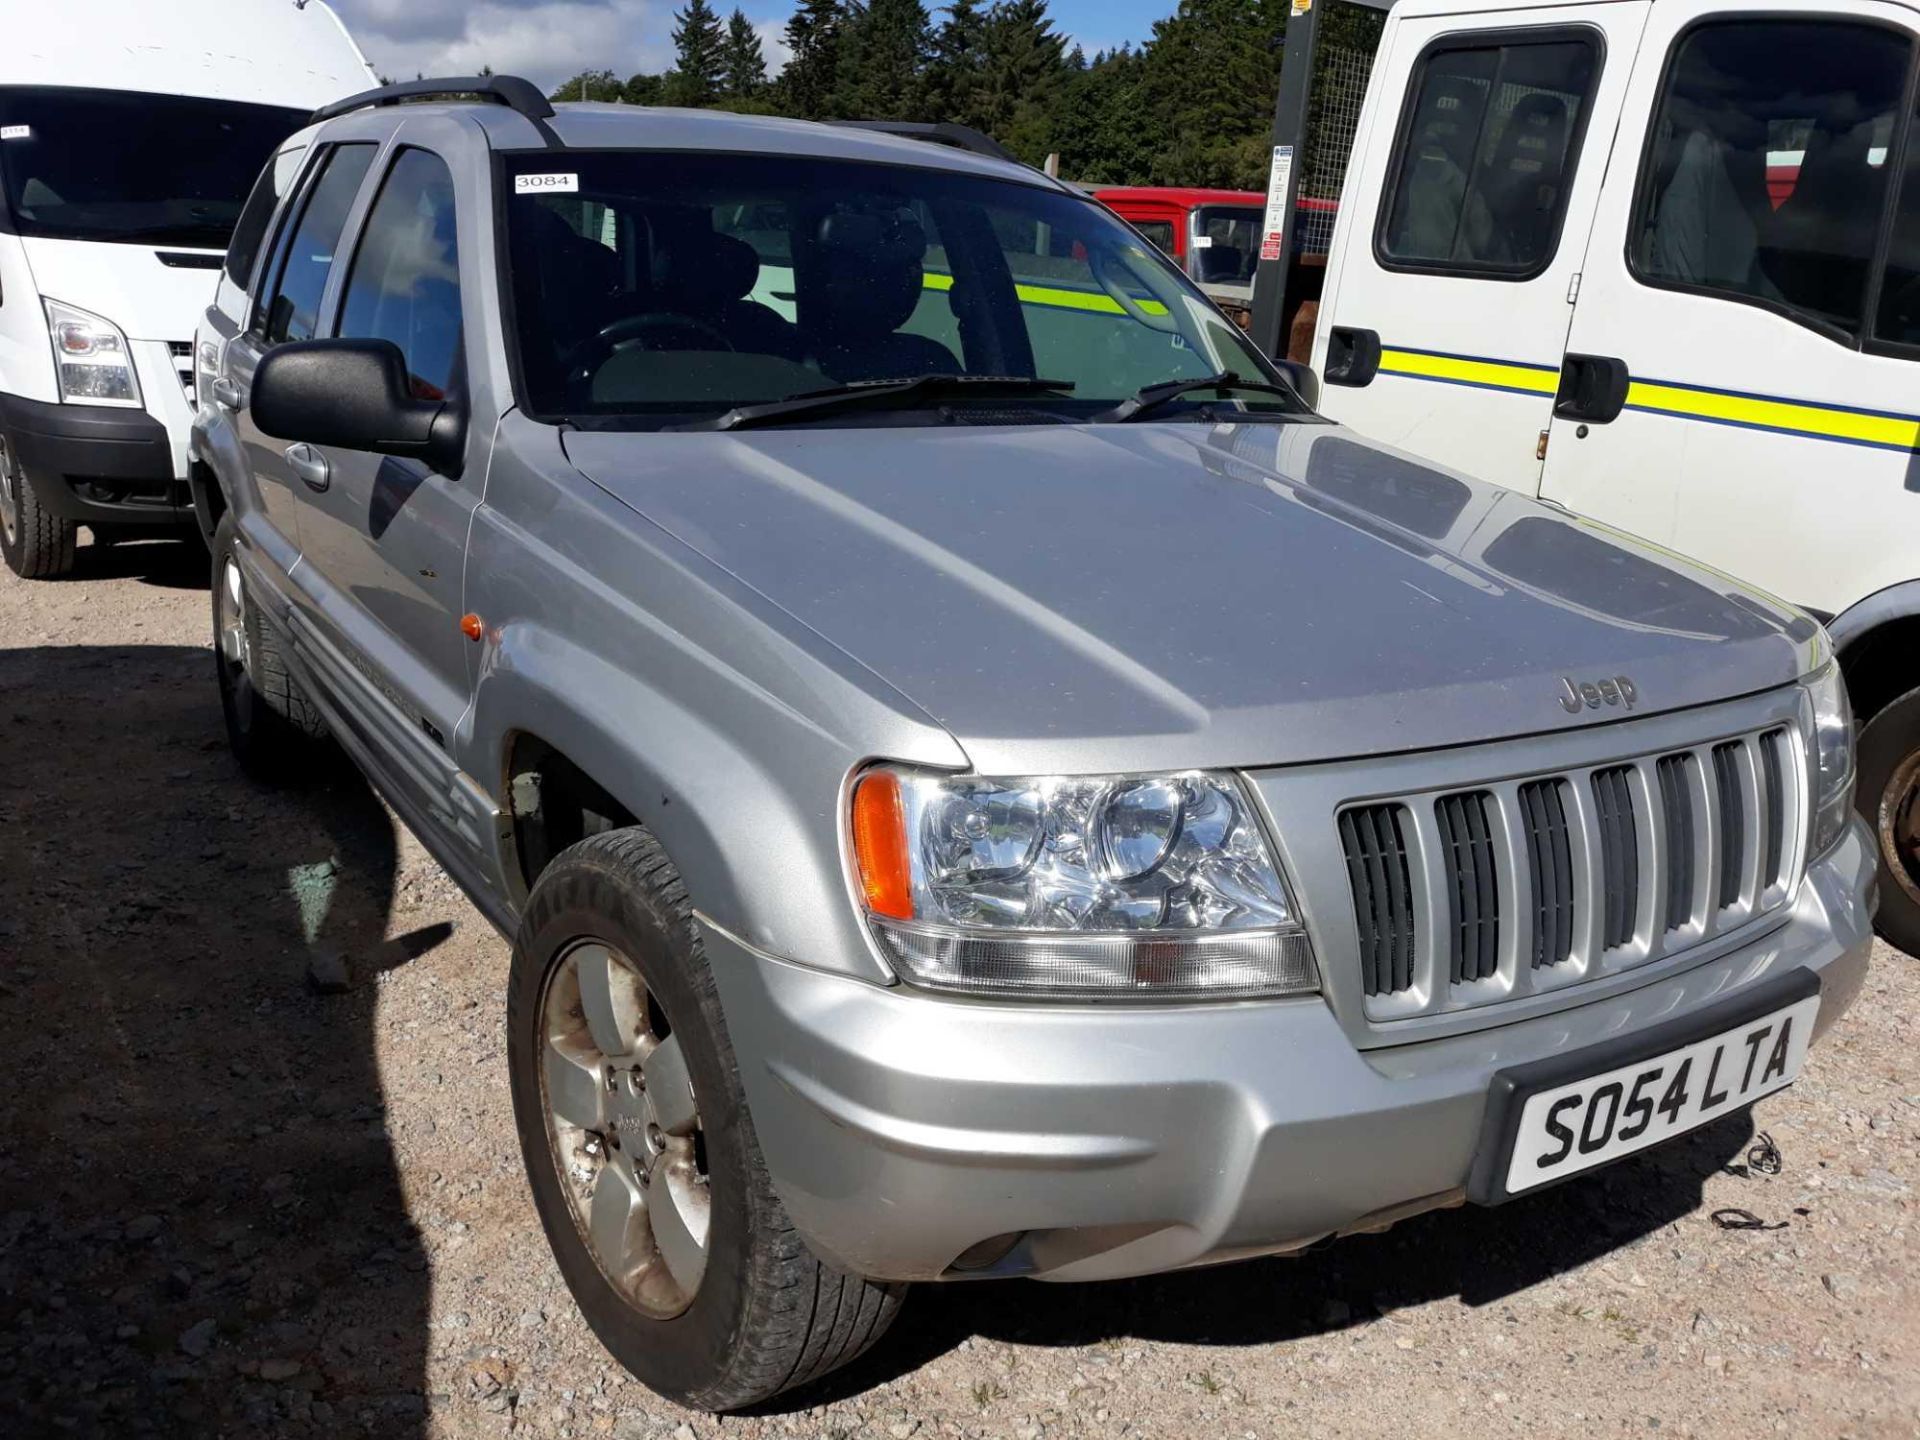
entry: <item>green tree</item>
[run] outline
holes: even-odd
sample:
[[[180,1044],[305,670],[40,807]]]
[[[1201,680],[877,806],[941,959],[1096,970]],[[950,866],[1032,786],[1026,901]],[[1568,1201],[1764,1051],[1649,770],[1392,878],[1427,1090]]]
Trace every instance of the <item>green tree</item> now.
[[[868,0],[864,7],[850,14],[845,29],[836,96],[837,107],[844,115],[882,119],[911,119],[920,115],[931,41],[929,16],[921,0]]]
[[[1049,148],[1061,154],[1061,173],[1076,180],[1110,185],[1146,183],[1156,151],[1166,140],[1147,109],[1144,93],[1144,58],[1140,51],[1124,48],[1094,57],[1085,68],[1069,75],[1062,85],[1049,129]]]
[[[1286,0],[1182,0],[1175,14],[1155,24],[1153,38],[1143,52],[1143,116],[1155,146],[1147,178],[1151,183],[1265,188],[1272,114],[1282,51],[1274,41],[1285,30]]]
[[[987,13],[984,36],[984,66],[976,112],[978,125],[1023,158],[1037,163],[1049,149],[1050,127],[1067,73],[1061,36],[1053,31],[1045,0],[1001,0]]]
[[[736,7],[730,16],[722,49],[721,92],[729,100],[746,100],[757,96],[767,85],[766,64],[760,39],[751,22],[742,10]]]
[[[625,82],[622,99],[628,104],[656,106],[669,103],[667,96],[667,77],[663,75],[636,73]]]
[[[832,116],[837,94],[837,79],[846,15],[844,0],[802,0],[786,27],[786,40],[792,55],[779,81],[781,106],[790,114],[813,120]]]
[[[576,101],[617,102],[626,98],[626,86],[612,71],[603,69],[583,71],[563,82],[551,93],[550,98],[555,101]]]
[[[671,103],[695,107],[710,106],[721,94],[725,38],[721,20],[708,0],[688,0],[685,9],[676,12],[672,36],[676,54],[676,64],[668,85]]]
[[[986,16],[978,0],[955,0],[944,10],[945,18],[933,34],[926,74],[923,108],[928,119],[979,126],[982,120],[979,103],[981,71],[984,64]]]

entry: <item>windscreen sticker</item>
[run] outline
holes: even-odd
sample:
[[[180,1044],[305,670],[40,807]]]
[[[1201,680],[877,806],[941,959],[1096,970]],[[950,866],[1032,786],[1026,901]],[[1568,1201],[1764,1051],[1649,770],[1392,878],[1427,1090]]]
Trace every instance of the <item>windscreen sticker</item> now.
[[[0,126],[0,141],[8,141],[28,139],[32,137],[32,129],[30,125],[19,124],[15,125]]]
[[[1209,235],[1199,235],[1192,239],[1193,247],[1199,249],[1211,248],[1214,243],[1213,237]]]
[[[515,194],[577,192],[579,188],[577,173],[543,173],[539,174],[522,174],[515,177]]]

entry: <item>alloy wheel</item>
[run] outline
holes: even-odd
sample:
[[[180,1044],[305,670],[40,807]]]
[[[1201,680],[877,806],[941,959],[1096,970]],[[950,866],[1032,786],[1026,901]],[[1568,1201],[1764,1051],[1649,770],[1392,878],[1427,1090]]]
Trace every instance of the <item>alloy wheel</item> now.
[[[541,1010],[542,1086],[549,1147],[578,1232],[607,1280],[636,1308],[657,1319],[672,1318],[691,1305],[707,1266],[711,1198],[697,1104],[684,1053],[664,1011],[629,961],[606,944],[587,940],[572,947],[549,973]]]

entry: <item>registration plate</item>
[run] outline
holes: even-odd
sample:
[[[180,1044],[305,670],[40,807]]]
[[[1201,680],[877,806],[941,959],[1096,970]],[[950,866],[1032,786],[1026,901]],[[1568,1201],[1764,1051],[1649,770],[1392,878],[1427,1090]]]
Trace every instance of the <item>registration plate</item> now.
[[[1482,1202],[1505,1199],[1643,1150],[1736,1110],[1791,1083],[1798,1075],[1808,1050],[1819,1005],[1819,980],[1809,972],[1796,970],[1732,1004],[1612,1042],[1497,1074],[1471,1193]]]

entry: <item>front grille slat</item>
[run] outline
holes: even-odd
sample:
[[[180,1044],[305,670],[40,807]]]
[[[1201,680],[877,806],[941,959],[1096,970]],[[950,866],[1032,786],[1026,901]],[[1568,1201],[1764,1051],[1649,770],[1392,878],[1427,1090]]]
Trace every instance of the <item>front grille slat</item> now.
[[[1341,812],[1338,824],[1352,889],[1366,991],[1369,996],[1402,992],[1412,986],[1415,936],[1413,898],[1404,806],[1382,805]]]
[[[1477,784],[1454,763],[1450,784],[1436,783],[1396,796],[1334,807],[1355,917],[1358,962],[1370,1020],[1384,1021],[1499,1003],[1661,961],[1783,910],[1790,898],[1805,800],[1792,788],[1805,782],[1796,726],[1777,714],[1762,727],[1560,773],[1491,777]]]
[[[1780,883],[1786,850],[1785,756],[1786,733],[1776,729],[1761,736],[1760,747],[1768,824],[1765,836],[1765,850],[1761,881],[1762,889],[1769,889]]]
[[[1493,797],[1489,792],[1479,791],[1441,797],[1436,809],[1445,855],[1452,906],[1450,973],[1455,984],[1489,978],[1497,973],[1499,930],[1498,890],[1490,820]]]
[[[1571,956],[1574,920],[1571,844],[1566,815],[1563,781],[1532,782],[1520,787],[1517,796],[1525,829],[1528,864],[1534,901],[1531,962],[1535,969],[1560,963]]]
[[[1690,774],[1691,756],[1684,754],[1662,756],[1655,764],[1665,818],[1664,875],[1666,886],[1664,928],[1669,933],[1684,927],[1692,920],[1695,871],[1695,822]]]
[[[1746,796],[1740,768],[1741,746],[1735,741],[1714,746],[1712,756],[1720,828],[1719,843],[1720,862],[1716,894],[1716,908],[1724,910],[1732,907],[1740,901],[1745,857],[1746,823]]]
[[[1627,945],[1633,938],[1638,916],[1639,852],[1638,836],[1627,767],[1616,767],[1595,773],[1593,787],[1599,823],[1603,868],[1605,921],[1602,945],[1609,950]]]

